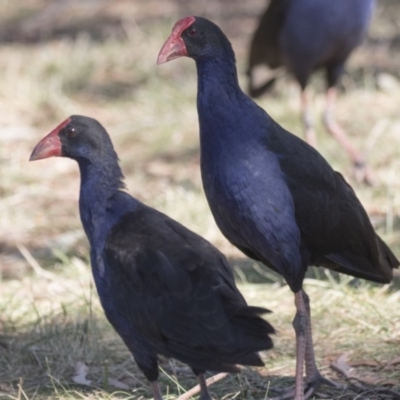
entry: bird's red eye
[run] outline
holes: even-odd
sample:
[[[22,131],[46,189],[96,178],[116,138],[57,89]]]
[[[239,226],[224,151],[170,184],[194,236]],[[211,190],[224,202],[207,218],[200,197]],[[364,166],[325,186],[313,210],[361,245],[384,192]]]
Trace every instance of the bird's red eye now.
[[[193,27],[188,30],[188,34],[191,36],[196,36],[197,34],[197,32]]]
[[[72,137],[76,136],[77,133],[75,128],[73,127],[68,127],[66,130],[66,135],[70,137]]]

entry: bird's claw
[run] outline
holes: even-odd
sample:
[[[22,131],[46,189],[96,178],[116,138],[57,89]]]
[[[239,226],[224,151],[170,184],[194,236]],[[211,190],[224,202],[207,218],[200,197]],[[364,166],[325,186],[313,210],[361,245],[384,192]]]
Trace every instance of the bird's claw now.
[[[334,387],[338,389],[343,389],[347,386],[343,385],[342,385],[321,375],[319,375],[317,379],[318,380],[313,380],[312,382],[308,383],[306,383],[307,388],[309,385],[318,387],[322,384],[323,384]]]
[[[288,390],[287,390],[281,395],[277,397],[269,398],[267,399],[270,400],[290,400],[294,398],[295,394],[295,389],[293,388]],[[310,398],[315,392],[317,388],[305,386],[307,387],[304,390],[304,396],[302,400],[306,400]],[[280,391],[279,388],[278,391]]]
[[[311,396],[315,394],[321,384],[332,386],[338,389],[343,389],[346,387],[338,383],[322,376],[319,372],[315,377],[305,383],[304,396],[302,400],[308,400]],[[286,400],[293,399],[295,394],[295,389],[293,388],[288,390],[286,389],[273,389],[279,392],[283,392],[283,394],[279,396],[271,398],[268,398],[268,400]]]

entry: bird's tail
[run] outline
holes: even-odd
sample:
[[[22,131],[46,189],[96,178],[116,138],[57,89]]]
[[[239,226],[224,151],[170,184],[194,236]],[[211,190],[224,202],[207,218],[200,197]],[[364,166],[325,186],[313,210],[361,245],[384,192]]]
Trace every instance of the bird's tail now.
[[[234,345],[226,355],[224,365],[219,364],[216,370],[227,372],[232,371],[231,368],[235,368],[235,364],[254,366],[265,366],[258,352],[260,351],[267,350],[273,347],[273,343],[270,335],[274,334],[275,330],[270,323],[263,319],[260,315],[271,312],[265,308],[246,306],[231,319],[234,330],[237,334]]]
[[[260,315],[271,312],[265,308],[246,306],[237,313],[232,320],[235,330],[239,333],[240,337],[241,346],[248,351],[260,351],[269,349],[273,347],[273,343],[270,335],[274,334],[275,330],[272,325],[260,316]]]
[[[383,277],[387,278],[387,282],[391,281],[393,277],[393,269],[398,268],[400,264],[399,260],[396,257],[391,250],[383,240],[376,234],[376,238],[379,255],[378,254],[380,267]]]

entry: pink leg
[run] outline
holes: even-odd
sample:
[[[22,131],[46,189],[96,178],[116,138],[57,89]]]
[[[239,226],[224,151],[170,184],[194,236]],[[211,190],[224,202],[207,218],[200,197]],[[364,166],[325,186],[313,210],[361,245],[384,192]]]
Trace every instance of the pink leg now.
[[[315,359],[312,339],[311,316],[308,295],[302,290],[295,293],[296,316],[293,321],[293,325],[296,333],[296,367],[295,388],[286,392],[281,396],[271,399],[274,400],[287,400],[291,399],[298,400],[305,400],[310,398],[317,390],[321,383],[325,383],[337,387],[341,386],[323,377],[318,370]],[[306,375],[306,386],[304,385],[303,376],[304,364]]]
[[[305,361],[307,392],[306,396],[309,396],[315,393],[315,392],[322,382],[335,387],[345,389],[342,386],[322,376],[319,371],[316,364],[313,344],[312,333],[311,316],[310,303],[308,295],[303,291],[303,295],[305,306],[307,312],[308,322],[306,330],[306,344]]]
[[[306,331],[308,323],[306,307],[304,301],[303,295],[303,291],[301,290],[295,293],[296,314],[293,322],[293,326],[295,330],[296,336],[296,366],[295,387],[295,391],[294,400],[304,400],[304,390],[303,373],[305,357],[306,347]]]
[[[296,314],[292,324],[294,328],[296,336],[296,365],[295,384],[295,388],[284,392],[284,394],[278,397],[273,398],[270,400],[284,400],[288,399],[301,400],[305,400],[304,393],[304,386],[303,375],[306,347],[306,341],[307,313],[302,290],[295,293],[295,298]]]
[[[309,103],[310,103],[308,94],[304,89],[301,94],[301,108],[303,124],[304,126],[305,138],[308,144],[316,148],[316,136],[312,119]]]
[[[316,364],[313,343],[312,335],[311,316],[310,306],[309,302],[309,298],[307,294],[303,291],[303,297],[307,314],[308,322],[306,329],[306,346],[305,359],[305,363],[307,382],[311,382],[318,378],[320,375]]]
[[[354,168],[354,176],[358,182],[363,182],[367,184],[372,184],[372,177],[363,155],[357,150],[343,129],[337,123],[334,117],[334,106],[337,95],[337,88],[332,87],[327,90],[326,97],[326,107],[324,115],[324,122],[328,131],[346,152],[352,161]]]

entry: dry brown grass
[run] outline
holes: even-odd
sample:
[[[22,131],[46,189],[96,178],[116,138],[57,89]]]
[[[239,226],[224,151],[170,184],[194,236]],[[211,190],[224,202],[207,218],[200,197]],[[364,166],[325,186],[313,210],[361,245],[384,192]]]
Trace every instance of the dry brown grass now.
[[[29,154],[38,140],[64,118],[75,113],[96,117],[107,127],[117,148],[130,192],[148,204],[160,209],[210,240],[230,257],[243,291],[250,303],[262,305],[274,311],[268,318],[279,330],[273,350],[265,354],[266,368],[258,371],[247,370],[240,376],[230,376],[211,387],[216,398],[264,399],[270,387],[291,385],[294,369],[293,298],[288,288],[276,277],[247,259],[224,239],[216,227],[203,196],[198,165],[198,133],[195,103],[196,79],[193,62],[182,59],[157,68],[155,64],[156,56],[175,19],[188,13],[214,15],[231,37],[238,56],[239,70],[244,71],[245,45],[263,2],[251,0],[252,11],[244,13],[250,3],[235,1],[227,8],[223,1],[171,2],[164,10],[156,0],[129,2],[119,0],[112,8],[106,0],[94,16],[123,16],[122,31],[106,40],[95,41],[75,28],[68,32],[74,37],[31,43],[2,43],[0,50],[0,236],[0,399],[144,399],[152,396],[147,383],[134,364],[127,350],[105,320],[92,285],[86,242],[81,229],[77,208],[79,180],[76,165],[69,160],[56,159],[28,164]],[[349,363],[360,362],[354,369],[356,375],[372,383],[370,392],[360,395],[354,387],[345,392],[323,387],[316,398],[341,399],[383,399],[385,395],[373,393],[377,384],[400,388],[399,366],[387,363],[399,356],[400,333],[399,286],[381,287],[311,271],[306,284],[312,303],[317,357],[323,373],[337,379],[329,363],[345,352]],[[360,51],[351,64],[352,77],[345,80],[346,95],[340,97],[337,109],[339,119],[360,147],[367,146],[377,182],[374,188],[354,186],[381,235],[399,256],[400,171],[400,88],[377,92],[369,64],[372,52],[367,48]],[[260,100],[260,104],[290,131],[299,133],[298,92],[294,84],[286,80],[280,82],[274,96]],[[350,178],[350,166],[342,152],[318,124],[319,148],[333,166]],[[174,382],[170,365],[165,362],[161,380],[163,392],[169,400],[193,386],[195,381],[185,369]],[[31,2],[32,11],[2,0],[0,7],[4,20],[28,18],[31,28],[39,20],[34,7],[48,2]],[[394,9],[380,11],[373,28],[373,37],[393,35]],[[89,386],[73,384],[72,378],[78,361],[89,366]],[[389,57],[387,50],[379,48],[379,63],[396,70],[398,52]],[[317,91],[315,98],[315,117],[318,122],[324,96]],[[109,384],[108,377],[125,383],[130,389],[118,389]],[[74,11],[70,11],[58,23],[68,25]]]

